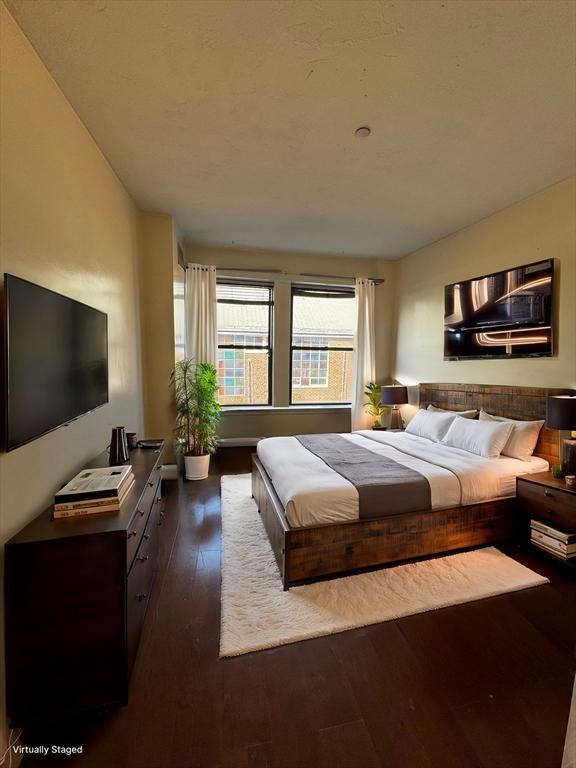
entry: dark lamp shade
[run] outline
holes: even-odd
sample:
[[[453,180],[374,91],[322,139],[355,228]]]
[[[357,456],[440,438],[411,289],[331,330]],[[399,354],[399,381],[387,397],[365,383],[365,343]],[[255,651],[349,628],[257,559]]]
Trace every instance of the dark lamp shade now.
[[[381,405],[399,405],[406,404],[408,400],[407,386],[385,386],[381,388]]]
[[[546,417],[546,426],[553,429],[564,430],[576,430],[576,396],[561,395],[563,396],[552,396],[547,398]]]

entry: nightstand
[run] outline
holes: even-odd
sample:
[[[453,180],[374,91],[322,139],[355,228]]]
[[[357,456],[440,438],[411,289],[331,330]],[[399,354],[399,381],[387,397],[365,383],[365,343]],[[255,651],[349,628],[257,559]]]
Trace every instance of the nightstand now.
[[[517,481],[517,499],[521,510],[530,518],[534,518],[566,532],[576,533],[576,487],[566,485],[564,479],[555,479],[549,471],[530,475],[518,476]],[[576,559],[565,561],[555,560],[572,569],[576,569]]]

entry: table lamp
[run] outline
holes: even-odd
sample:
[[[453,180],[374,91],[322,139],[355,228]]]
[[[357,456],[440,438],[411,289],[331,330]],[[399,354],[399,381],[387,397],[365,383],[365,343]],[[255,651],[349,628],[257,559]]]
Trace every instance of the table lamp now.
[[[402,385],[392,385],[381,387],[381,405],[392,406],[390,429],[402,429],[402,418],[398,406],[408,403],[408,398],[407,387]]]
[[[571,475],[576,474],[576,431],[576,396],[562,395],[548,397],[546,411],[546,427],[554,429],[572,432],[572,436],[562,440],[561,459],[563,475]]]

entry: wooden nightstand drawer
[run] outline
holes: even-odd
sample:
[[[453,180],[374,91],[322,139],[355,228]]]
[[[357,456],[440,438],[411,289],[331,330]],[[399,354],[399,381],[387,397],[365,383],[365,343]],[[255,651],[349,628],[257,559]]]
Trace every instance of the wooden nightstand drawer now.
[[[576,494],[557,486],[540,484],[521,477],[517,481],[517,497],[523,509],[531,515],[556,524],[570,530],[576,530]]]

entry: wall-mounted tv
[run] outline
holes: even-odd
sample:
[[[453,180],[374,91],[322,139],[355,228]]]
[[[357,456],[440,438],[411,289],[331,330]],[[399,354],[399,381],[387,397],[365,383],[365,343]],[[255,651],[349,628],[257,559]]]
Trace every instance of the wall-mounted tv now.
[[[445,289],[444,338],[444,360],[549,356],[553,355],[553,302],[554,262],[550,259],[448,285]]]
[[[108,402],[108,362],[107,315],[101,311],[7,273],[4,277],[4,449],[12,450]]]

